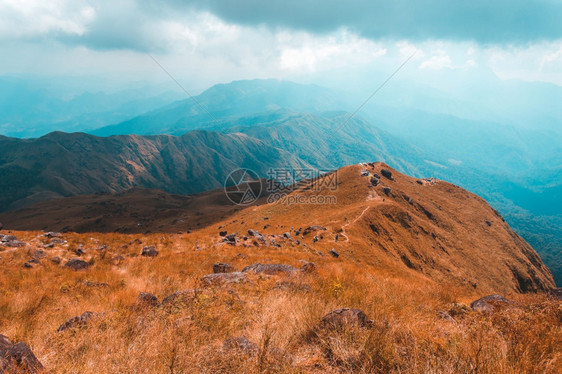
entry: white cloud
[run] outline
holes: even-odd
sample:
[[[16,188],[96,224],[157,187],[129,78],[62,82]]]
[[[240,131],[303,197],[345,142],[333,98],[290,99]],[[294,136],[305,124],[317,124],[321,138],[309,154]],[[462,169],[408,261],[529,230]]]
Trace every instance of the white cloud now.
[[[445,68],[453,68],[452,61],[450,56],[446,54],[442,54],[438,55],[435,55],[424,61],[420,65],[420,69],[426,69],[439,70]]]
[[[340,31],[329,36],[325,37],[314,36],[304,33],[291,33],[285,32],[277,35],[277,39],[280,44],[280,68],[288,70],[299,70],[303,69],[307,71],[314,72],[320,70],[326,70],[346,66],[352,67],[369,63],[386,54],[387,50],[379,44],[369,40],[361,38],[346,31]]]
[[[86,31],[87,26],[96,16],[96,12],[94,8],[83,1],[52,0],[48,1],[40,0],[0,0],[0,14],[2,21],[0,24],[0,39],[17,38],[30,38],[43,37],[47,34],[54,33],[60,33],[77,35],[81,35]]]

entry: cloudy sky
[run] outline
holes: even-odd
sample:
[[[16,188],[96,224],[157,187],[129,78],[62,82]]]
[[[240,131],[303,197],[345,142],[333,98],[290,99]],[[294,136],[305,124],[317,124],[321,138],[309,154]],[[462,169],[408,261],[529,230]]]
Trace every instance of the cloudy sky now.
[[[196,1],[116,0],[98,1],[76,0],[0,0],[0,75],[27,74],[63,76],[100,76],[131,80],[165,81],[169,79],[150,57],[151,55],[174,76],[199,88],[215,83],[240,79],[269,77],[308,80],[353,71],[391,72],[416,51],[401,75],[426,76],[442,71],[477,72],[490,71],[502,78],[544,81],[562,85],[562,1],[484,0],[461,1],[441,0],[404,1],[356,0],[341,1],[331,0],[204,0]]]

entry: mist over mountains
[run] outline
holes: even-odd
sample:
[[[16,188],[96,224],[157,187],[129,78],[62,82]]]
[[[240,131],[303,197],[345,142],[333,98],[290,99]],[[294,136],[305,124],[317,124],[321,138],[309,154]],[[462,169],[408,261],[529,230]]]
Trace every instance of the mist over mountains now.
[[[560,282],[560,245],[562,241],[562,218],[560,211],[562,143],[556,123],[560,114],[555,110],[550,113],[551,123],[540,112],[537,117],[545,121],[536,129],[530,129],[521,117],[516,121],[507,114],[502,124],[498,115],[477,113],[463,117],[460,97],[457,104],[438,108],[435,103],[443,98],[434,92],[426,97],[427,110],[420,109],[420,99],[400,99],[392,106],[387,95],[349,120],[353,108],[351,96],[323,87],[276,80],[251,80],[215,85],[194,98],[176,101],[151,110],[149,105],[136,111],[144,113],[114,124],[88,130],[105,119],[104,115],[73,127],[93,135],[55,133],[33,140],[1,139],[0,172],[3,177],[2,212],[55,197],[100,192],[120,192],[134,187],[157,188],[180,194],[199,192],[220,187],[228,173],[237,167],[249,167],[265,177],[268,167],[305,167],[325,170],[374,159],[383,161],[403,172],[419,176],[431,176],[451,181],[484,197],[496,207],[521,234],[537,248]],[[561,94],[550,85],[529,84],[522,82],[506,82],[496,88],[495,93],[504,93],[515,85],[529,85],[532,96],[543,87],[545,96]],[[389,97],[397,97],[398,93],[390,89]],[[11,182],[18,181],[18,189]],[[536,106],[536,100],[527,105]]]

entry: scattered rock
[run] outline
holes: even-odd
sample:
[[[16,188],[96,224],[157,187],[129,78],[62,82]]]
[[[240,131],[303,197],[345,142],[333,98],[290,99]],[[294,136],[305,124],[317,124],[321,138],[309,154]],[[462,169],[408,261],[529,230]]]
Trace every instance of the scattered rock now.
[[[183,306],[187,306],[191,302],[192,302],[196,294],[196,290],[183,290],[177,291],[165,297],[162,302],[162,306],[177,306],[175,307]]]
[[[51,244],[67,244],[67,241],[62,239],[55,238],[51,240]]]
[[[326,228],[319,225],[313,225],[304,229],[304,230],[302,233],[302,235],[306,235],[312,232],[321,231],[325,231],[326,229]]]
[[[257,263],[245,267],[242,271],[242,273],[253,272],[257,274],[264,273],[262,274],[272,275],[280,273],[284,273],[288,275],[294,274],[299,270],[291,265],[283,264],[263,264]]]
[[[48,233],[44,233],[43,236],[49,238],[58,238],[62,237],[62,234],[58,232],[46,232]]]
[[[235,245],[237,240],[236,239],[236,235],[235,233],[231,233],[233,234],[226,235],[222,241],[232,245]]]
[[[10,242],[17,241],[17,237],[12,235],[2,235],[1,242],[4,243]]]
[[[15,248],[25,247],[28,244],[22,241],[13,241],[11,242],[4,243],[5,246]]]
[[[499,307],[507,306],[511,302],[504,297],[500,295],[488,295],[472,302],[470,305],[471,309],[475,311],[486,312],[493,312]]]
[[[208,286],[212,286],[230,284],[234,284],[246,282],[248,280],[246,274],[241,272],[233,272],[231,273],[224,273],[208,274],[201,278],[203,285]]]
[[[238,337],[233,337],[226,339],[223,343],[223,350],[229,352],[233,352],[239,354],[243,354],[253,356],[257,355],[259,349],[256,343],[252,342],[244,336]]]
[[[91,311],[87,311],[82,314],[83,315],[73,317],[68,320],[58,327],[57,332],[61,332],[68,329],[72,328],[81,327],[85,326],[92,318],[94,315]]]
[[[44,367],[26,344],[22,342],[13,345],[10,340],[4,335],[0,335],[0,373],[25,373],[32,374],[44,372]]]
[[[419,180],[416,180],[416,184],[417,183],[421,185],[423,185],[423,181]]]
[[[213,273],[230,273],[235,271],[234,267],[230,264],[226,263],[217,263],[213,264]]]
[[[155,246],[144,246],[142,250],[141,255],[147,257],[154,257],[158,256],[159,252],[156,250]]]
[[[338,256],[339,258],[339,254],[335,249],[331,249],[330,253],[332,256],[337,258]]]
[[[76,271],[81,270],[87,269],[90,265],[89,263],[80,259],[76,258],[71,258],[64,266],[68,268],[71,268]]]
[[[111,260],[111,261],[114,265],[118,265],[122,263],[125,259],[122,255],[115,255]]]
[[[372,327],[373,321],[368,319],[367,315],[360,309],[343,308],[332,311],[323,317],[321,321],[321,327],[334,328],[341,328],[347,325],[355,325],[360,327],[367,328]]]
[[[375,186],[379,186],[378,185],[380,182],[379,178],[378,178],[374,176],[372,176],[370,180],[371,184],[371,185]]]
[[[485,223],[490,227],[492,224],[489,220],[486,220]]]
[[[316,271],[317,269],[317,267],[315,263],[313,262],[303,262],[305,263],[301,266],[300,270],[305,273],[311,273]]]
[[[158,298],[154,295],[153,294],[144,292],[140,292],[135,302],[134,307],[138,309],[141,309],[146,307],[155,308],[153,307],[158,307],[159,303]]]
[[[33,258],[38,259],[46,258],[47,254],[45,251],[41,250],[35,250],[33,253]]]
[[[391,188],[389,187],[385,187],[384,186],[383,191],[386,195],[389,195],[391,191]]]
[[[76,255],[81,256],[87,253],[85,251],[83,248],[79,248],[75,251]]]
[[[225,237],[227,235],[227,231],[220,231],[219,234],[221,237]]]
[[[394,180],[393,175],[392,177],[392,172],[386,169],[381,169],[381,172],[382,176],[386,177],[387,179]]]
[[[291,238],[291,234],[288,232],[286,232],[282,234],[282,237],[286,239],[287,239]]]
[[[51,262],[53,262],[55,264],[60,264],[61,262],[61,258],[58,256],[54,256],[56,257],[51,258]]]

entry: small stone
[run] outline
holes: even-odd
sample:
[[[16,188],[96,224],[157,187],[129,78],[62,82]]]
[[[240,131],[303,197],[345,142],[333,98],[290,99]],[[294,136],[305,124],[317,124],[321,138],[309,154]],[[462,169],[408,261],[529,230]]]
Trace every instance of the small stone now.
[[[77,258],[72,258],[64,265],[65,267],[70,268],[76,271],[80,270],[84,270],[88,268],[90,264],[84,261]]]
[[[317,269],[317,267],[315,263],[313,262],[305,262],[300,268],[302,272],[307,273],[311,273],[316,271]]]
[[[472,302],[470,305],[471,309],[482,312],[491,312],[495,311],[498,307],[507,306],[511,302],[504,297],[500,295],[488,295]]]
[[[12,235],[3,235],[1,239],[1,242],[5,243],[10,242],[17,241],[17,237]]]
[[[233,272],[231,273],[219,273],[209,274],[201,278],[201,280],[204,286],[212,286],[230,284],[234,284],[246,282],[248,280],[246,274],[239,272]]]
[[[45,237],[50,238],[58,238],[62,237],[62,234],[58,232],[48,232],[42,235]]]
[[[142,250],[141,255],[147,257],[154,257],[158,256],[159,252],[156,250],[155,246],[144,246]]]
[[[0,346],[0,369],[2,369],[2,373],[25,373],[32,374],[39,373],[44,371],[44,367],[26,344],[20,341],[19,343],[10,345],[5,348]]]
[[[294,274],[299,270],[291,265],[281,264],[262,264],[258,263],[256,264],[250,265],[246,267],[242,270],[243,273],[252,272],[257,273],[255,274],[263,273],[268,275],[272,275],[280,273],[284,273],[289,275]]]
[[[51,258],[51,262],[53,262],[55,264],[60,264],[61,262],[61,258],[57,256],[54,256],[56,257]]]
[[[61,332],[68,329],[77,327],[81,327],[85,326],[94,315],[91,311],[87,311],[82,314],[83,315],[73,317],[68,320],[58,327],[57,332]]]
[[[236,234],[234,233],[232,234],[226,235],[223,240],[225,242],[229,244],[235,244],[236,242]]]
[[[217,263],[213,264],[213,273],[230,273],[235,271],[233,266],[231,264],[225,263]]]
[[[339,254],[335,249],[331,249],[330,253],[332,256],[337,258],[338,256],[339,258]]]
[[[383,176],[388,179],[393,180],[394,180],[393,175],[392,177],[392,172],[386,169],[382,169],[381,172],[382,176]]]
[[[391,191],[391,188],[389,187],[385,187],[384,186],[383,191],[386,195],[389,195]]]
[[[142,292],[140,292],[135,302],[134,306],[135,308],[152,307],[157,307],[159,304],[158,298],[154,295],[150,293]]]
[[[319,231],[325,231],[326,229],[326,228],[319,225],[313,225],[304,229],[304,230],[302,233],[302,235],[306,235],[312,232]]]
[[[221,237],[225,237],[227,235],[227,231],[220,231],[219,234]]]
[[[45,251],[41,250],[35,250],[33,253],[33,257],[37,259],[45,258],[47,255],[47,253]]]

